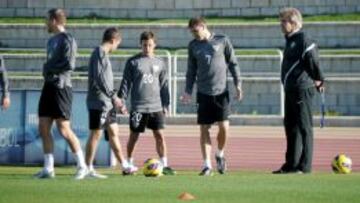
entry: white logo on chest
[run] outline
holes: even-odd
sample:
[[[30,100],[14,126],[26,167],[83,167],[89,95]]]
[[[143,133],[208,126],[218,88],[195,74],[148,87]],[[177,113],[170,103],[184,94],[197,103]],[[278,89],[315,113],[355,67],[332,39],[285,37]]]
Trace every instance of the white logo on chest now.
[[[158,72],[160,70],[160,66],[156,65],[153,65],[152,68],[153,73]]]

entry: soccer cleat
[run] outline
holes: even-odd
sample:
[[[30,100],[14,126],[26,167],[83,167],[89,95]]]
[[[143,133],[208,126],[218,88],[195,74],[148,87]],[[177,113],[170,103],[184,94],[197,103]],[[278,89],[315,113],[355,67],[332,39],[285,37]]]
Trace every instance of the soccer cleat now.
[[[217,165],[217,169],[220,174],[224,174],[227,168],[226,163],[226,161],[224,157],[215,156],[216,161]]]
[[[286,171],[281,169],[277,169],[279,170],[272,171],[272,174],[285,174],[289,172]]]
[[[200,171],[199,176],[213,176],[213,174],[211,168],[206,167],[204,168],[203,168],[201,172]]]
[[[176,171],[172,169],[173,168],[166,166],[168,167],[164,167],[163,169],[163,173],[162,171],[163,175],[175,175],[176,173]]]
[[[122,174],[124,175],[122,176],[135,175],[138,170],[139,169],[135,166],[132,165],[127,168],[123,169]]]
[[[78,168],[75,174],[74,179],[77,180],[81,180],[85,178],[87,176],[88,172],[87,168]]]
[[[92,170],[88,172],[87,177],[91,178],[100,179],[107,179],[108,177],[108,176],[97,173],[95,170]]]
[[[50,179],[55,178],[55,172],[53,171],[49,171],[45,169],[42,169],[42,170],[35,174],[34,177],[34,178],[41,179]]]
[[[273,171],[272,170],[272,174],[303,174],[303,171],[299,170],[294,170],[290,171],[281,169]]]

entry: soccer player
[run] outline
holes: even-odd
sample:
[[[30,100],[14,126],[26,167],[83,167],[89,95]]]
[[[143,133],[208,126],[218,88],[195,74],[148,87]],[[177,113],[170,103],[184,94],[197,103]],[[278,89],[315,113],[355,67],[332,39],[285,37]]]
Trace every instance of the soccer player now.
[[[316,44],[306,35],[302,29],[302,17],[300,12],[295,8],[284,8],[279,12],[281,29],[285,36],[286,42],[281,72],[281,81],[283,85],[285,93],[285,114],[284,121],[287,143],[287,148],[285,162],[279,170],[273,171],[274,174],[299,173],[310,173],[312,167],[313,143],[312,100],[316,89],[321,92],[324,91],[324,77],[319,65],[318,49]]]
[[[94,170],[93,163],[98,142],[102,134],[102,128],[106,128],[108,135],[110,145],[118,161],[122,164],[123,174],[131,173],[131,169],[128,170],[127,160],[123,158],[119,137],[119,129],[116,118],[116,111],[123,106],[121,99],[119,99],[114,88],[114,81],[111,63],[108,54],[117,49],[117,48],[121,42],[121,32],[116,28],[112,27],[105,30],[101,45],[95,48],[90,58],[88,74],[89,77],[88,82],[87,106],[89,113],[89,121],[90,135],[86,147],[86,163],[88,167],[88,177],[101,178],[99,179],[107,178],[107,176],[98,173]]]
[[[168,166],[167,155],[167,150],[163,132],[165,121],[165,117],[168,111],[169,103],[169,92],[167,74],[165,63],[159,58],[155,56],[156,38],[153,32],[149,31],[141,33],[140,42],[142,48],[142,52],[132,57],[127,61],[118,95],[121,99],[126,99],[131,91],[131,109],[129,117],[130,135],[127,146],[127,152],[129,165],[134,169],[136,168],[133,163],[133,153],[140,133],[144,132],[146,127],[152,130],[156,144],[156,149],[163,167],[163,175],[172,175],[176,173],[172,168]]]
[[[4,60],[2,56],[0,56],[0,87],[2,90],[2,96],[0,102],[2,109],[5,110],[10,107],[10,103],[11,103],[10,99],[9,86],[9,82],[7,77],[7,73],[5,67]]]
[[[77,47],[76,41],[70,34],[65,31],[66,17],[64,10],[60,9],[50,9],[48,13],[46,21],[48,32],[54,35],[48,40],[47,47],[47,60],[43,67],[43,71],[44,83],[40,98],[38,111],[39,121],[39,133],[43,143],[44,159],[44,168],[34,176],[38,178],[55,178],[54,163],[54,157],[53,153],[54,147],[53,138],[51,134],[51,126],[55,122],[60,133],[69,145],[77,162],[77,171],[74,178],[78,180],[85,178],[87,170],[82,150],[79,141],[77,137],[71,128],[70,121],[72,102],[72,93],[71,74],[75,67],[75,63]]]
[[[219,131],[217,136],[218,146],[218,150],[215,157],[217,165],[217,169],[220,174],[224,174],[226,170],[226,162],[224,156],[224,151],[229,129],[229,122],[228,117],[230,113],[229,96],[227,81],[228,70],[231,73],[235,87],[236,95],[236,99],[240,101],[242,98],[242,91],[240,79],[240,72],[232,44],[227,36],[210,32],[203,17],[197,17],[189,20],[188,28],[195,39],[190,42],[188,46],[188,68],[186,74],[186,82],[185,91],[180,99],[185,103],[190,103],[193,87],[196,80],[197,87],[197,102],[198,106],[197,115],[197,121],[200,126],[200,143],[204,165],[199,175],[204,176],[209,176],[213,175],[210,154],[211,156],[211,141],[209,129],[213,123],[217,123]]]

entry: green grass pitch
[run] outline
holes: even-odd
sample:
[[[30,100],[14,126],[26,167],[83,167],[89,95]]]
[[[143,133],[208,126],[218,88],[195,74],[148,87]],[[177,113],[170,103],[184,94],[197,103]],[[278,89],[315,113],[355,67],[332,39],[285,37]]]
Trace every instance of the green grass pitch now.
[[[324,172],[318,172],[308,175],[273,175],[266,171],[244,171],[230,172],[225,175],[216,174],[212,177],[199,177],[195,171],[181,171],[175,176],[163,176],[159,178],[147,178],[141,175],[124,177],[120,175],[120,171],[112,169],[99,169],[99,172],[109,175],[109,179],[103,180],[86,179],[81,181],[73,180],[74,168],[62,167],[56,167],[56,178],[51,180],[37,180],[32,178],[32,174],[36,173],[39,169],[38,167],[18,167],[0,166],[0,203],[30,203],[49,202],[53,203],[62,202],[127,202],[182,202],[176,198],[184,191],[193,194],[196,198],[193,202],[238,202],[267,202],[285,202],[304,202],[308,203],[315,202],[344,202],[348,203],[360,201],[360,173],[354,173],[346,175],[340,175]]]

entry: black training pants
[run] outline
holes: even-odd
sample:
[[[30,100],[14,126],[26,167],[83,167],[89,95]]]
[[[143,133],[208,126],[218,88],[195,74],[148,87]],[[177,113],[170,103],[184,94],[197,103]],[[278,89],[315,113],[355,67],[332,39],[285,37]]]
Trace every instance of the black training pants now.
[[[312,165],[313,147],[313,131],[312,108],[312,99],[315,92],[315,88],[311,87],[312,88],[289,91],[285,91],[285,114],[284,123],[287,141],[286,161],[282,168],[283,170],[288,171],[295,171],[299,170],[305,172],[311,172]]]

